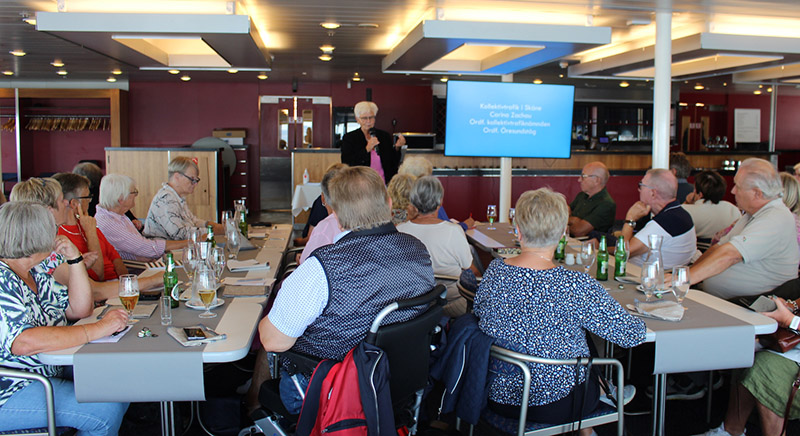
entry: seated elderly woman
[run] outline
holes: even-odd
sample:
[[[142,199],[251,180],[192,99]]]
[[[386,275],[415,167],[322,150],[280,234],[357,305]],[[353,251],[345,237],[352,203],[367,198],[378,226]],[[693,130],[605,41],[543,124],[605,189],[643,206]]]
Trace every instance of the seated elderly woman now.
[[[795,221],[795,225],[798,236],[798,242],[800,245],[800,183],[795,177],[790,174],[782,171],[779,175],[780,175],[783,191],[782,200],[787,207],[792,213]]]
[[[415,181],[410,193],[410,203],[416,215],[412,220],[397,225],[397,230],[416,237],[424,243],[431,257],[434,274],[458,278],[463,270],[470,268],[472,264],[472,255],[465,235],[461,227],[456,224],[438,218],[437,213],[442,203],[443,195],[443,188],[441,182],[433,176],[424,176]],[[446,315],[455,317],[465,314],[467,307],[467,301],[459,294],[455,280],[448,284],[447,295],[447,303],[444,309]]]
[[[552,359],[569,359],[589,355],[586,330],[624,347],[636,346],[644,341],[646,329],[642,321],[629,315],[604,289],[595,279],[581,272],[566,269],[553,263],[554,248],[567,229],[568,207],[563,196],[546,188],[525,192],[516,203],[515,223],[520,236],[521,254],[514,258],[493,260],[486,272],[475,296],[474,309],[482,332],[494,338],[498,345],[530,355]],[[533,378],[527,419],[537,422],[559,424],[579,418],[573,413],[573,404],[584,404],[583,414],[590,412],[599,404],[599,390],[596,380],[583,372],[576,387],[576,372],[573,366],[544,366],[531,364],[531,369],[537,376]],[[497,373],[489,385],[489,407],[501,415],[518,418],[522,392],[522,375],[517,369],[507,373]],[[582,434],[590,434],[592,429],[582,429]]]
[[[185,197],[193,193],[196,186],[200,181],[198,165],[191,159],[183,156],[179,156],[172,159],[168,166],[168,180],[156,194],[152,200],[147,216],[143,233],[149,237],[160,238],[172,240],[183,240],[188,239],[189,229],[193,227],[205,227],[210,224],[216,234],[224,234],[225,230],[222,224],[197,218],[188,208]]]
[[[81,345],[123,329],[128,321],[124,310],[112,310],[101,320],[91,324],[68,326],[68,321],[91,315],[93,307],[89,280],[78,249],[64,236],[56,236],[56,225],[53,215],[41,204],[13,201],[0,206],[0,333],[0,365],[41,374],[51,378],[55,396],[56,425],[79,429],[79,434],[94,435],[117,434],[128,403],[80,403],[76,402],[73,382],[61,378],[61,368],[43,364],[37,354]],[[0,431],[45,427],[46,421],[44,391],[36,384],[20,379],[0,378]],[[67,263],[70,273],[66,286],[55,280],[52,273],[61,263]]]
[[[101,230],[107,239],[117,250],[123,259],[147,261],[161,257],[165,251],[179,249],[186,246],[187,240],[174,241],[155,238],[148,238],[140,234],[136,227],[125,214],[135,206],[135,202],[138,192],[134,180],[128,176],[117,174],[109,174],[102,178],[100,186],[100,201],[96,210],[97,227]]]
[[[396,225],[408,221],[411,217],[409,215],[409,200],[410,192],[416,177],[409,174],[396,174],[390,181],[387,187],[387,190],[392,201],[392,223]]]

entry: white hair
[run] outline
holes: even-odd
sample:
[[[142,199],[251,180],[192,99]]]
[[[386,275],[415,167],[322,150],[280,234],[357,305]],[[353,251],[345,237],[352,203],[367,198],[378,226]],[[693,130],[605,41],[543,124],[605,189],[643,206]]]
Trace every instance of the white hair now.
[[[782,195],[783,189],[781,181],[778,173],[774,166],[769,162],[763,159],[755,158],[748,158],[742,162],[739,168],[740,171],[745,171],[744,184],[749,188],[759,189],[765,199],[770,200],[777,198]]]
[[[374,102],[368,101],[361,101],[355,105],[354,109],[354,113],[357,118],[361,118],[363,114],[371,112],[372,114],[376,116],[378,112],[378,106]]]
[[[99,205],[105,209],[110,210],[118,206],[120,200],[129,195],[135,184],[134,180],[129,176],[118,174],[108,174],[101,179],[99,195]]]

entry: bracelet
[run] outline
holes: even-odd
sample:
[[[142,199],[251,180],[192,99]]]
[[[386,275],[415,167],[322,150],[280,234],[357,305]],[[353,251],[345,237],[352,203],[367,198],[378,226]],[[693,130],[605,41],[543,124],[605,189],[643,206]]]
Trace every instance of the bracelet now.
[[[786,299],[788,300],[785,300],[788,306],[790,306],[792,312],[796,314],[798,311],[798,306],[795,300],[790,299]]]
[[[83,256],[81,255],[80,254],[77,258],[71,259],[66,260],[66,263],[70,265],[73,265],[78,263],[84,260]]]
[[[87,329],[85,325],[80,325],[83,327],[84,335],[85,333],[86,343],[88,343],[90,342]]]

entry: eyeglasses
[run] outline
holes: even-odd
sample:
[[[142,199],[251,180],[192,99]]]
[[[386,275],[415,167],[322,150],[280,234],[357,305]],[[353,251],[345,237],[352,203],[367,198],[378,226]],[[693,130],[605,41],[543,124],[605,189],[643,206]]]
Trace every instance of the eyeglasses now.
[[[191,177],[181,172],[178,173],[180,174],[189,180],[190,180],[193,185],[197,184],[202,180],[198,177]]]
[[[377,118],[374,115],[373,116],[369,116],[359,117],[361,120],[366,121],[374,120]]]
[[[132,191],[128,194],[132,195],[137,196],[139,193],[140,192],[136,189]]]
[[[584,180],[591,177],[599,177],[599,176],[591,174],[580,174],[579,177],[580,178]]]
[[[91,195],[87,195],[89,196],[85,196],[73,197],[80,200],[90,200],[94,197]]]
[[[638,185],[638,189],[641,190],[643,186],[644,187],[651,189],[656,189],[651,186],[647,185],[642,182],[639,182]]]

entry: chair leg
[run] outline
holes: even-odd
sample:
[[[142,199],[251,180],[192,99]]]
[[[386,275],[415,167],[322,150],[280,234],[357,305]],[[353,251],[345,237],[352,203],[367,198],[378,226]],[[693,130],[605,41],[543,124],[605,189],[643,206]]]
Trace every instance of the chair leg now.
[[[409,435],[415,435],[418,429],[419,413],[421,405],[423,393],[423,389],[416,392],[416,397],[414,406],[413,411],[414,409],[413,425],[409,429]]]
[[[706,424],[711,424],[712,403],[713,391],[713,377],[714,371],[712,370],[708,372],[707,398]]]

